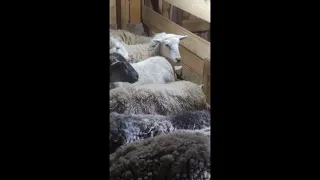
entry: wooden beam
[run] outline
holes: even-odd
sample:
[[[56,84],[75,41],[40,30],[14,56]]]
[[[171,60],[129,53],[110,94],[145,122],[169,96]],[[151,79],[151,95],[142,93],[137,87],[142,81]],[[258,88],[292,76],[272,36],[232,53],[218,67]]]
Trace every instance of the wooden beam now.
[[[158,14],[149,8],[145,6],[143,6],[143,16],[142,14],[143,23],[148,24],[153,27],[163,32],[171,33],[176,34],[183,35],[187,35],[188,37],[181,41],[180,44],[187,49],[198,56],[202,59],[206,58],[210,58],[210,43],[207,41],[187,30],[174,23],[168,19]]]
[[[126,30],[127,28],[128,23],[129,25],[129,0],[121,0],[121,29],[122,29]]]
[[[163,0],[162,7],[162,14],[165,18],[170,19],[170,13],[171,5]]]
[[[210,67],[210,60],[209,62],[206,58],[204,61],[204,64],[203,76],[204,88],[204,92],[206,96],[207,103],[209,104],[211,103],[210,100],[211,94],[210,96],[211,90],[211,85],[210,80],[211,76]]]
[[[130,0],[130,23],[136,24],[141,23],[141,0]]]
[[[176,7],[173,6],[171,7],[172,11],[171,15],[170,20],[181,26],[182,25],[183,11],[180,9]]]
[[[164,0],[166,1],[172,5],[177,7],[204,20],[208,22],[210,22],[210,0],[189,0],[187,3],[186,0]]]
[[[202,20],[182,20],[182,27],[192,32],[207,31],[211,30],[210,29],[210,23],[207,22]]]
[[[109,5],[110,5],[109,8],[110,12],[109,10],[110,14],[110,24],[115,24],[117,23],[116,12],[116,0],[110,0]]]

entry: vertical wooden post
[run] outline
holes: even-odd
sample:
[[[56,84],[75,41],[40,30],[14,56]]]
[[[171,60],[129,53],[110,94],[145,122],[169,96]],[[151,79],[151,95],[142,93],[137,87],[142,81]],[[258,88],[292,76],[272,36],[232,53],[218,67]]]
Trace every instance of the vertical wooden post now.
[[[162,15],[168,19],[170,19],[170,11],[171,5],[165,1],[163,1],[162,6]]]
[[[130,23],[137,24],[137,23],[141,23],[141,0],[130,0]]]
[[[212,103],[210,101],[211,85],[210,81],[211,77],[210,67],[210,63],[209,59],[204,59],[204,67],[203,71],[204,85],[204,92],[206,96],[207,102],[208,104]]]
[[[121,29],[122,29],[126,30],[127,28],[127,24],[129,24],[129,0],[121,0]]]
[[[116,18],[117,28],[120,29],[122,28],[121,19],[121,1],[117,0],[116,1]]]

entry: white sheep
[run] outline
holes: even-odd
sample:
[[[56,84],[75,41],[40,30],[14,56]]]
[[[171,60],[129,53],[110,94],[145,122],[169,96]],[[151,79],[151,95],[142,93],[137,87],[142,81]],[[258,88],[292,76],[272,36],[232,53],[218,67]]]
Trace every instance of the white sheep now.
[[[116,82],[111,84],[112,89],[113,88],[120,87],[126,87],[134,85],[151,84],[163,84],[171,82],[174,82],[175,80],[174,72],[171,64],[163,57],[159,56],[154,56],[156,57],[152,57],[140,62],[131,64],[134,69],[138,72],[139,76],[139,80],[135,83],[131,84],[126,82]]]
[[[166,179],[175,180],[211,180],[211,160],[210,132],[208,127],[205,131],[199,130],[182,130],[158,136],[144,140],[126,144],[117,149],[115,153],[109,155],[110,162],[109,169],[109,176],[111,180],[118,180],[116,179],[127,180],[133,179],[142,180],[148,180],[157,179],[162,180]]]
[[[164,84],[147,84],[136,86],[125,87],[120,87],[113,89],[109,91],[110,96],[110,112],[116,112],[122,114],[148,114],[171,115],[176,115],[191,111],[200,110],[210,109],[210,107],[206,101],[206,97],[202,90],[202,86],[188,81],[175,81],[175,82]]]
[[[128,57],[128,53],[126,49],[120,42],[120,41],[115,38],[111,36],[110,35],[109,45],[110,53],[117,53],[121,54],[124,58],[128,60],[129,56]]]
[[[129,45],[122,43],[128,52],[129,56],[129,57],[128,61],[131,63],[135,63],[149,58],[155,56],[162,56],[170,60],[175,63],[180,62],[181,58],[179,50],[179,46],[180,40],[182,40],[188,36],[163,33],[159,33],[154,36],[150,43],[145,44],[141,44]]]
[[[149,37],[137,35],[133,33],[123,30],[114,30],[110,29],[110,38],[111,36],[113,37],[128,45],[139,44],[141,44],[150,43],[153,37]]]

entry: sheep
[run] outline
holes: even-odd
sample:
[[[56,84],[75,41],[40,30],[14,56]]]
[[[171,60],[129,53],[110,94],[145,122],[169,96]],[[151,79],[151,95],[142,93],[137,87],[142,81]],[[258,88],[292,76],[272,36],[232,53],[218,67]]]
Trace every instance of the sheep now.
[[[122,42],[128,45],[141,44],[150,43],[153,37],[140,36],[130,32],[123,30],[114,30],[110,29],[110,37],[112,37],[116,38]]]
[[[137,72],[126,60],[121,54],[115,53],[111,53],[110,56],[110,82],[123,82],[134,83],[138,81],[139,80],[139,76]]]
[[[188,129],[192,130],[197,129],[202,129],[210,126],[210,122],[211,120],[209,111],[205,110],[201,111],[194,111],[185,113],[181,115],[175,116],[150,115],[142,114],[133,115],[120,114],[113,112],[110,114],[110,118],[109,145],[109,152],[112,153],[119,147],[124,144],[136,141],[145,139],[159,135],[163,133],[167,133],[175,131],[181,129]]]
[[[174,82],[175,80],[175,75],[171,64],[163,57],[159,56],[154,56],[156,57],[147,58],[149,59],[137,63],[133,63],[131,64],[134,69],[138,72],[139,76],[139,80],[135,83],[132,84],[124,82],[120,82],[112,83],[111,86],[112,88],[121,87],[126,87],[134,85],[151,84],[164,84],[170,82]]]
[[[194,131],[188,130],[182,130],[166,134],[124,145],[118,148],[116,152],[109,155],[110,160],[109,169],[110,174],[109,176],[111,180],[127,180],[131,179],[146,180],[177,180],[181,179],[190,180],[207,180],[211,178],[211,158],[210,153],[211,149],[210,144],[210,130],[206,127],[206,131],[198,130]]]
[[[115,39],[115,38],[110,36],[109,45],[110,51],[108,52],[113,53],[118,53],[122,55],[127,61],[128,57],[129,59],[128,52],[125,47],[121,44],[119,40]]]
[[[209,110],[210,106],[206,103],[206,97],[202,90],[203,85],[199,85],[192,82],[186,81],[175,81],[175,82],[164,84],[146,84],[137,86],[123,87],[119,87],[109,90],[110,112],[116,112],[122,114],[147,114],[170,115],[174,115],[181,114],[185,112],[193,111],[198,110]]]
[[[181,62],[181,58],[179,50],[179,45],[180,41],[187,37],[187,36],[171,34],[163,33],[159,33],[154,36],[150,43],[144,44],[127,45],[123,43],[122,43],[128,52],[129,59],[127,60],[131,63],[136,63],[144,60],[154,56],[162,56],[170,60],[174,63],[179,63]]]

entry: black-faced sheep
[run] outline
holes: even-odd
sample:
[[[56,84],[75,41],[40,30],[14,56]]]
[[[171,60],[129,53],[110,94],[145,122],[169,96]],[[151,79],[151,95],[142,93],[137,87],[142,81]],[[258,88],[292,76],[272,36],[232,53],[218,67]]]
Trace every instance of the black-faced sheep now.
[[[200,110],[207,110],[211,107],[206,103],[206,97],[202,90],[202,86],[188,81],[177,81],[172,83],[164,84],[144,84],[144,85],[125,87],[127,88],[120,87],[113,89],[109,91],[110,97],[110,112],[116,112],[122,114],[148,114],[171,115],[176,115],[191,111]]]
[[[128,45],[141,44],[150,43],[153,37],[149,37],[137,35],[133,33],[123,30],[114,30],[110,29],[110,37],[113,37]]]
[[[138,73],[135,70],[126,60],[121,54],[115,53],[111,53],[110,56],[110,82],[125,82],[134,83],[138,81],[139,77]]]
[[[141,140],[160,135],[160,134],[172,132],[178,130],[184,129],[188,130],[202,129],[210,126],[210,122],[211,120],[209,111],[205,110],[201,111],[194,111],[185,113],[181,115],[175,116],[150,115],[142,114],[133,115],[119,114],[114,112],[110,114],[109,148],[111,154],[119,147],[124,144],[136,141]]]
[[[144,44],[127,45],[123,43],[124,46],[128,52],[129,59],[127,60],[131,63],[135,63],[149,58],[155,56],[162,56],[170,60],[175,63],[180,62],[181,58],[179,50],[179,46],[180,40],[182,40],[188,36],[186,36],[164,33],[160,33],[155,35],[155,36],[150,43]]]
[[[156,56],[154,57],[148,58],[148,59],[137,63],[133,63],[131,64],[134,69],[138,72],[139,76],[139,80],[135,83],[132,84],[124,82],[119,82],[111,83],[111,88],[122,87],[126,87],[135,85],[150,84],[163,84],[175,81],[175,77],[174,72],[172,66],[164,57]]]
[[[127,180],[131,179],[146,180],[208,180],[211,178],[210,141],[210,133],[207,129],[206,131],[198,130],[193,131],[189,130],[183,130],[161,135],[155,137],[121,146],[116,152],[110,155],[110,162],[109,166],[110,172],[110,180]]]

